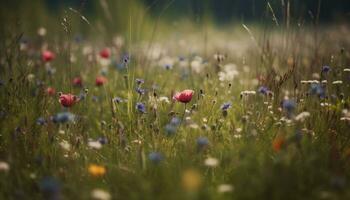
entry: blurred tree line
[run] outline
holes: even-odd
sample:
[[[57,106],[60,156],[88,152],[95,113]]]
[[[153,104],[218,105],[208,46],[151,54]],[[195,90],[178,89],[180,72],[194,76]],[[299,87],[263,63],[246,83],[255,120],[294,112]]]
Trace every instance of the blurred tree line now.
[[[350,15],[350,0],[176,0],[172,4],[172,8],[169,12],[169,16],[174,17],[181,15],[192,16],[194,17],[201,16],[205,13],[209,13],[216,22],[222,23],[229,22],[232,20],[236,20],[253,21],[260,20],[262,16],[266,13],[267,7],[267,2],[269,2],[275,13],[278,18],[283,17],[284,11],[288,2],[289,1],[292,17],[303,18],[309,17],[310,11],[315,17],[319,11],[319,20],[322,22],[328,22],[342,18],[349,19]],[[147,6],[157,1],[157,5],[152,8],[154,14],[158,13],[170,0],[142,0]]]
[[[327,22],[342,18],[349,19],[350,15],[350,0],[144,0],[139,0],[145,8],[150,8],[152,15],[156,16],[167,7],[164,15],[169,18],[184,17],[190,17],[197,18],[206,15],[210,15],[216,22],[223,23],[235,20],[253,21],[258,20],[266,13],[268,1],[270,3],[277,17],[283,17],[284,11],[283,5],[286,6],[289,1],[292,13],[291,13],[295,18],[309,17],[310,11],[315,17],[319,11],[319,20],[322,22]],[[51,10],[55,10],[65,4],[72,4],[78,6],[84,5],[89,12],[94,13],[97,0],[46,0],[48,6]],[[126,5],[131,0],[119,0],[121,7],[124,3]],[[318,7],[320,2],[320,9]]]
[[[218,24],[223,24],[231,22],[266,22],[266,19],[271,18],[271,9],[275,14],[276,18],[281,22],[286,19],[287,8],[289,7],[291,19],[309,22],[317,19],[321,22],[331,22],[341,20],[346,22],[350,21],[350,0],[29,0],[2,0],[2,5],[0,8],[0,21],[3,25],[0,29],[4,30],[11,28],[35,32],[39,26],[43,26],[55,31],[61,31],[61,24],[63,19],[67,18],[71,24],[72,32],[77,31],[84,32],[91,31],[98,34],[123,31],[126,32],[130,29],[136,30],[145,34],[152,34],[152,28],[160,17],[162,22],[166,23],[168,18],[171,22],[182,19],[187,19],[187,21],[199,23],[208,21]],[[89,20],[90,24],[88,24],[81,19],[80,14],[84,16]],[[74,8],[77,12],[71,10],[68,8]],[[269,1],[271,8],[267,7]],[[134,27],[129,27],[131,23]]]

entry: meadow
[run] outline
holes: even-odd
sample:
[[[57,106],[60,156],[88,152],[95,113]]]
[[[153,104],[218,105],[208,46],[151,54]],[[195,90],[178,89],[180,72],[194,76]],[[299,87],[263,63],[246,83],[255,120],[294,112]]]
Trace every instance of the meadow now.
[[[0,199],[246,199],[349,199],[350,157],[350,43],[348,23],[318,24],[316,20],[309,23],[277,19],[270,5],[269,24],[237,23],[220,28],[210,23],[199,24],[184,20],[177,23],[166,23],[160,19],[150,20],[144,12],[128,17],[117,26],[122,30],[111,32],[113,26],[108,27],[92,21],[74,9],[67,9],[58,23],[49,19],[48,27],[36,26],[35,30],[21,32],[16,28],[1,31],[0,62]],[[92,31],[87,36],[83,33],[88,29]],[[77,25],[76,21],[83,24],[85,28]],[[22,22],[23,28],[29,25]]]

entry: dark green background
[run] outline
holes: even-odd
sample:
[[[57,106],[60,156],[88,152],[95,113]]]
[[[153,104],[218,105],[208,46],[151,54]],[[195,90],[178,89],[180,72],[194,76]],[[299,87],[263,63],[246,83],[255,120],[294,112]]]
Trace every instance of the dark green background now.
[[[214,18],[216,22],[221,23],[228,22],[232,20],[250,21],[259,20],[266,12],[266,0],[175,0],[165,12],[165,16],[169,18],[182,17],[190,17],[197,18],[205,14],[209,14]],[[350,20],[350,0],[321,0],[320,15],[320,21],[327,22],[341,19],[346,20]],[[316,15],[318,8],[318,4],[319,0],[290,0],[293,17],[306,19],[310,17],[309,11]],[[53,11],[58,9],[59,7],[68,5],[80,7],[84,3],[85,13],[88,14],[92,14],[94,13],[97,0],[46,0],[47,6]],[[152,15],[157,16],[171,0],[140,0],[146,7],[153,4],[151,11]],[[278,18],[283,16],[282,0],[269,0]],[[126,2],[130,0],[123,0]]]

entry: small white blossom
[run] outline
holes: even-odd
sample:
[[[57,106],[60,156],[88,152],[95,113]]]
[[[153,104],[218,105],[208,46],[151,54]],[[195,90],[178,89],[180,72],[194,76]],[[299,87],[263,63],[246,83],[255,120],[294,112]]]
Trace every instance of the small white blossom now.
[[[209,167],[216,167],[219,163],[218,159],[211,157],[207,157],[209,158],[205,159],[204,164]]]

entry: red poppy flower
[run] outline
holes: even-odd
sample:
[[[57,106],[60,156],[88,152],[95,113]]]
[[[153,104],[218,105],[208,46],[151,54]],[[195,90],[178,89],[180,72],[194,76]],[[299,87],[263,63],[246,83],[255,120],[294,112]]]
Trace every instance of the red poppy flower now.
[[[73,80],[73,85],[78,86],[82,86],[82,79],[79,77],[75,77]]]
[[[273,140],[272,145],[273,149],[275,152],[279,152],[281,150],[285,143],[285,141],[283,137],[277,137]]]
[[[55,55],[52,51],[48,50],[46,50],[42,52],[42,59],[44,62],[48,62],[52,61],[55,57]]]
[[[173,96],[173,99],[182,103],[186,103],[190,102],[193,96],[194,92],[195,91],[191,90],[188,89],[181,92],[177,93]]]
[[[78,99],[77,96],[70,94],[61,94],[59,97],[59,101],[61,105],[65,107],[69,107],[73,106],[77,101],[78,103]]]
[[[50,87],[49,86],[46,90],[46,93],[51,96],[55,95],[56,91],[54,88]]]
[[[104,58],[108,59],[110,57],[111,53],[110,49],[109,48],[105,48],[101,50],[100,53],[99,53],[102,58]]]
[[[96,86],[100,86],[104,85],[107,81],[107,78],[103,77],[105,76],[100,76],[98,77],[97,77],[95,81],[96,85]]]

